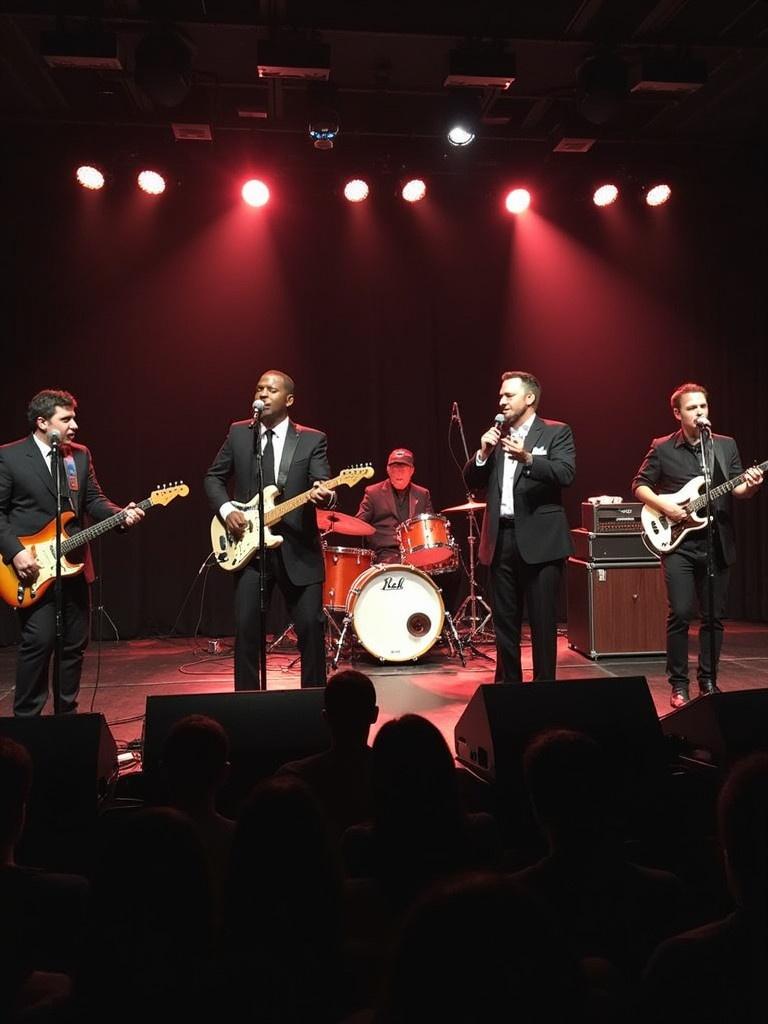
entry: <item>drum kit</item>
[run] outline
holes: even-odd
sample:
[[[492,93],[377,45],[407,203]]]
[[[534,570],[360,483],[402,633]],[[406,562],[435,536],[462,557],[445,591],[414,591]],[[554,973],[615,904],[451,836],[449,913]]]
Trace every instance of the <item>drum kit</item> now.
[[[371,549],[328,545],[324,537],[331,532],[351,537],[367,537],[375,532],[371,525],[358,518],[335,511],[317,510],[317,522],[321,532],[325,565],[323,603],[326,619],[335,636],[332,666],[336,669],[350,626],[364,650],[382,662],[412,662],[428,652],[444,633],[452,654],[456,653],[464,666],[464,645],[471,642],[479,622],[478,607],[484,608],[483,627],[490,616],[490,610],[481,597],[477,596],[474,575],[474,513],[484,508],[484,503],[471,502],[445,509],[446,513],[470,512],[470,593],[456,614],[476,627],[462,641],[451,614],[445,608],[440,588],[432,577],[457,570],[460,563],[459,548],[452,535],[450,520],[445,515],[430,513],[415,516],[400,524],[396,532],[400,553],[400,563],[374,564],[375,553]],[[332,615],[343,612],[344,616],[340,627]]]

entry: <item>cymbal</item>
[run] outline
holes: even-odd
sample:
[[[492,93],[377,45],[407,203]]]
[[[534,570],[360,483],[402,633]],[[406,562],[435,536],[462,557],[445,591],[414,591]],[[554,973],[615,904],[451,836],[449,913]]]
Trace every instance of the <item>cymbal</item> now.
[[[483,502],[470,501],[464,504],[445,508],[441,511],[442,513],[451,512],[470,512],[485,509],[487,503]]]
[[[369,536],[374,534],[375,530],[371,525],[358,518],[342,513],[328,510],[318,509],[316,512],[318,528],[323,532],[335,532],[350,536]]]

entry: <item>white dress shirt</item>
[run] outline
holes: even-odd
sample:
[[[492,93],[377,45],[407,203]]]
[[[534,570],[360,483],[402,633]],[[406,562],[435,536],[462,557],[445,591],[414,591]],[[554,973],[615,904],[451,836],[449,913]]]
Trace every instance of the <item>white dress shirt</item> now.
[[[500,518],[512,518],[514,514],[514,478],[518,461],[504,454],[503,473],[500,512]],[[518,437],[524,442],[536,418],[535,414],[520,427],[510,429],[509,437]],[[487,460],[481,459],[478,451],[476,458],[476,465],[483,466]]]
[[[267,428],[264,424],[260,424],[260,439],[262,456],[266,445],[266,430],[271,428],[273,432],[272,440],[274,456],[274,462],[275,480],[278,477],[289,424],[289,417],[287,417],[274,427]],[[219,514],[222,519],[237,508],[233,502],[229,501],[223,504],[219,510]]]

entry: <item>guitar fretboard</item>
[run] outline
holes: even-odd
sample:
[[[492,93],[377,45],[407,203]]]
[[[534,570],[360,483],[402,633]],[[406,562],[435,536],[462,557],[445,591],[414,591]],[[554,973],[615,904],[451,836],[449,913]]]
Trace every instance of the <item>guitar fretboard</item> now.
[[[127,515],[126,510],[121,510],[120,512],[85,529],[62,542],[61,551],[64,556],[70,551],[89,542],[99,536],[124,523]],[[152,500],[148,497],[135,505],[145,511],[152,507]]]
[[[710,489],[710,496],[713,501],[728,493],[746,480],[746,472],[716,487]],[[688,503],[687,508],[689,512],[696,512],[707,505],[706,493]],[[755,467],[764,473],[768,467],[768,459]]]
[[[292,511],[300,507],[309,500],[309,496],[312,492],[312,488],[299,494],[292,498],[282,502],[266,513],[263,520],[268,527],[277,522]],[[323,486],[329,489],[333,489],[341,483],[348,479],[348,474],[342,474],[329,480],[323,482]]]

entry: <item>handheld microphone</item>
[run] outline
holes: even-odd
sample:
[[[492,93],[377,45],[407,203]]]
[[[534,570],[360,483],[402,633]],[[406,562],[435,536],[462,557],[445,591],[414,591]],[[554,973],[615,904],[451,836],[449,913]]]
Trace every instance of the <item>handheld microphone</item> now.
[[[502,430],[505,423],[505,416],[501,413],[497,413],[494,419],[494,426],[500,431]]]
[[[694,424],[701,430],[707,431],[711,431],[711,424],[709,420],[706,416],[702,415],[698,415],[694,420]]]
[[[249,429],[253,429],[254,426],[258,421],[264,409],[264,401],[260,399],[256,399],[252,404],[252,409],[253,415],[251,423],[249,425]]]

